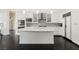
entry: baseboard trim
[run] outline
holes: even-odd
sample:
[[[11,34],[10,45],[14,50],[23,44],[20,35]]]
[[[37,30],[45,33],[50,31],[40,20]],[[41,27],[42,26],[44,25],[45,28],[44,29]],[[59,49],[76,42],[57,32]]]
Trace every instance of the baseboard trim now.
[[[65,38],[63,39],[70,41],[68,42],[72,42],[73,41],[69,39],[64,36],[60,35],[54,35],[54,37],[60,37]]]
[[[79,45],[72,41],[72,40],[67,38],[63,36],[60,36],[63,38],[71,43],[72,43],[77,46],[79,47]]]
[[[67,38],[63,36],[61,37],[70,42],[74,42],[72,40]]]

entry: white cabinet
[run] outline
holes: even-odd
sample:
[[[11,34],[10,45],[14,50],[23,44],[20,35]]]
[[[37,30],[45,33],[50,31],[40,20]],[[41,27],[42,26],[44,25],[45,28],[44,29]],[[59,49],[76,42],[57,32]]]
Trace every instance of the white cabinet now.
[[[46,23],[51,23],[51,14],[49,13],[45,13],[42,12],[38,13],[32,13],[28,14],[27,12],[28,16],[26,14],[26,18],[25,16],[24,21],[23,19],[19,20],[18,21],[18,27],[21,28],[29,27],[33,25],[35,26],[39,25],[37,26],[45,26]],[[30,16],[30,14],[31,14],[31,15]]]
[[[51,16],[53,15],[48,13],[46,16],[46,22],[49,23],[47,22],[51,23],[52,17]]]
[[[54,44],[54,31],[50,32],[52,31],[48,32],[50,31],[38,31],[40,32],[36,31],[21,31],[20,34],[20,42],[18,43],[23,44]]]
[[[35,12],[33,15],[33,20],[32,21],[33,23],[37,23],[38,21],[38,16]]]

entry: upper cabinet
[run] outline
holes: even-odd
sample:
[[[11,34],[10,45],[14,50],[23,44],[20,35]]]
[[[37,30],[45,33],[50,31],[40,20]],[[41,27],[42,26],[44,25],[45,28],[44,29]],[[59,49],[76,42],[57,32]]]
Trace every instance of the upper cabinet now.
[[[49,13],[39,13],[38,15],[39,19],[38,17],[39,22],[43,22],[48,23],[49,22],[50,24],[52,19],[51,18],[51,14]]]
[[[50,13],[40,12],[38,13],[27,13],[25,14],[25,18],[20,20],[18,20],[18,28],[23,28],[33,26],[42,26],[40,27],[44,26],[45,28],[46,24],[47,23],[51,23],[52,18],[51,20],[51,14]]]
[[[28,12],[28,11],[25,13],[21,15],[25,18],[22,19],[22,18],[17,22],[19,22],[18,26],[19,24],[19,28],[33,27],[49,27],[56,26],[60,26],[60,24],[58,24],[56,19],[52,17],[55,16],[52,12],[48,11],[37,11],[39,12],[35,11],[31,10],[33,11]],[[55,22],[55,20],[56,20],[56,21]]]
[[[27,15],[26,15],[26,23],[51,23],[51,20],[53,20],[51,19],[51,14],[50,13],[43,13],[43,12],[39,12],[39,13],[33,13],[27,17]],[[28,14],[28,13],[27,14]]]

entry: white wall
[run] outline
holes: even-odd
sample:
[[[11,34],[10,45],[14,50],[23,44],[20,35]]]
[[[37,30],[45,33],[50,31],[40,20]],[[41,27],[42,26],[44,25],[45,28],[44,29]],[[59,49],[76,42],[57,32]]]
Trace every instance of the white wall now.
[[[79,10],[72,10],[72,36],[71,34],[72,38],[72,41],[79,45]]]
[[[63,14],[64,14],[71,11],[70,9],[65,9],[64,11],[60,13],[59,20],[60,24],[61,22],[63,26],[59,28],[59,34],[63,36],[65,36],[65,18],[63,18]]]
[[[0,22],[4,23],[3,24],[2,31],[2,33],[5,35],[9,34],[9,19],[8,10],[4,9],[1,9],[0,12]]]
[[[61,16],[66,12],[64,11],[56,14],[59,15],[55,17],[55,22],[57,17],[58,20],[57,21],[58,23],[62,23],[62,27],[58,27],[60,28],[58,30],[60,31],[56,34],[64,36],[64,29],[65,31],[64,27],[65,29],[64,24],[65,21],[64,18]]]

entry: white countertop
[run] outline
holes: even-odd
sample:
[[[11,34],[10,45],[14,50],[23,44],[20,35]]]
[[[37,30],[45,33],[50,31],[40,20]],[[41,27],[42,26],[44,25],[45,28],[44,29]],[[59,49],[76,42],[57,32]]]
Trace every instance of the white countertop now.
[[[26,31],[58,31],[58,27],[25,27],[27,28],[19,29],[19,32]]]

